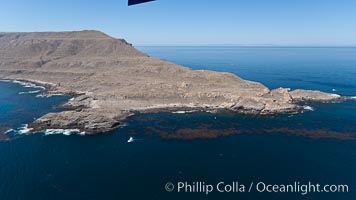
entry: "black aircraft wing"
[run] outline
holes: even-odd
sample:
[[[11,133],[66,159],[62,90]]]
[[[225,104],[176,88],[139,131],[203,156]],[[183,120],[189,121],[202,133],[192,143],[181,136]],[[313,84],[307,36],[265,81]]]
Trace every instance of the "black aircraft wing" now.
[[[154,1],[156,0],[128,0],[128,6],[139,4],[149,2]]]

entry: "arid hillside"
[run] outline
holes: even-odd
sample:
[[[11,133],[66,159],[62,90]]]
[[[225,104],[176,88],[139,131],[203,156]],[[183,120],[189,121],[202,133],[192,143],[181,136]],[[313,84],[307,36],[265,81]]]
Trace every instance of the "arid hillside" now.
[[[73,110],[59,113],[50,113],[35,121],[32,127],[37,129],[54,128],[77,128],[92,133],[107,131],[119,126],[122,119],[136,112],[143,112],[185,109],[201,109],[212,110],[227,109],[239,112],[253,114],[298,113],[304,108],[296,103],[305,100],[328,101],[340,98],[341,96],[314,91],[297,90],[292,92],[283,88],[271,91],[260,83],[244,80],[233,74],[208,71],[197,71],[158,59],[153,58],[135,49],[132,45],[121,39],[116,39],[97,31],[79,31],[74,32],[18,33],[0,33],[0,79],[17,79],[31,81],[49,85],[49,93],[62,93],[77,94],[75,98],[67,103]]]

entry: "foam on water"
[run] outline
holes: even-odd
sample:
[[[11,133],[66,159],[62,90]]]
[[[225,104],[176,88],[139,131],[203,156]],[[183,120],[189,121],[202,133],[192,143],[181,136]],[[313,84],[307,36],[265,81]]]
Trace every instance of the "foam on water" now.
[[[22,92],[17,93],[21,95],[26,94],[34,94],[39,93],[47,89],[43,86],[37,85],[34,83],[22,81],[16,80],[11,80],[1,79],[0,82],[8,82],[18,84],[26,88],[31,88],[40,89],[38,90],[37,90]]]
[[[171,113],[175,114],[185,114],[187,112],[185,111],[176,111]]]
[[[183,114],[190,113],[197,112],[197,110],[194,110],[190,111],[175,111],[171,113],[173,114]]]
[[[24,125],[20,127],[17,131],[19,134],[27,134],[28,133],[32,130],[34,130],[32,128],[28,128],[28,124],[24,124]]]
[[[46,129],[46,131],[44,132],[46,136],[51,135],[59,135],[61,134],[66,136],[75,135],[85,135],[85,132],[82,132],[78,129]]]
[[[64,96],[64,94],[39,94],[35,96],[38,98],[49,98],[55,96]]]
[[[25,94],[32,94],[39,93],[42,91],[40,90],[35,90],[35,91],[21,92],[19,92],[20,95]]]
[[[6,133],[3,134],[7,134],[12,132],[13,130],[14,132],[14,129],[10,129],[4,132]]]
[[[26,88],[38,88],[43,90],[47,89],[43,86],[40,86],[33,83],[21,81],[15,80],[14,80],[10,82],[18,84]]]
[[[304,106],[304,108],[303,106],[304,110],[314,111],[314,108],[310,106]]]
[[[130,137],[127,142],[128,143],[132,143],[136,140],[132,137]]]

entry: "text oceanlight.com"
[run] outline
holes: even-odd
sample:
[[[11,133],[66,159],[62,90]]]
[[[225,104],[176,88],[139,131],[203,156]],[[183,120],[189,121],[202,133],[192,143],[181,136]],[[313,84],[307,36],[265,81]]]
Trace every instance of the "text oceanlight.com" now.
[[[349,186],[345,184],[322,184],[309,182],[305,183],[298,182],[294,182],[291,184],[273,184],[261,182],[252,182],[248,184],[243,184],[236,181],[228,183],[226,182],[221,182],[214,184],[210,184],[203,182],[179,182],[175,183],[169,182],[165,185],[165,189],[167,192],[190,193],[203,193],[207,195],[214,192],[223,193],[249,193],[253,192],[264,193],[297,193],[302,195],[306,195],[310,193],[345,193],[349,192]]]

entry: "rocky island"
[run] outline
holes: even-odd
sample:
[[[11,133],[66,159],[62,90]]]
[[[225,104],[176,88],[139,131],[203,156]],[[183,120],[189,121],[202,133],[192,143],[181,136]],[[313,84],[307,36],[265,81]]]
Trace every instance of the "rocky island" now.
[[[244,80],[233,74],[202,70],[194,70],[162,60],[153,58],[137,50],[123,39],[116,39],[98,31],[78,31],[74,32],[7,33],[0,33],[0,79],[29,81],[47,86],[47,94],[71,94],[75,97],[63,105],[71,109],[57,113],[50,113],[34,121],[30,126],[33,130],[54,129],[77,129],[90,133],[99,133],[113,130],[121,125],[122,120],[135,113],[141,112],[189,110],[201,109],[214,111],[225,109],[248,114],[267,114],[298,113],[302,111],[304,107],[299,102],[308,101],[332,101],[340,99],[339,95],[317,91],[299,90],[291,91],[285,88],[271,90],[260,83]]]

